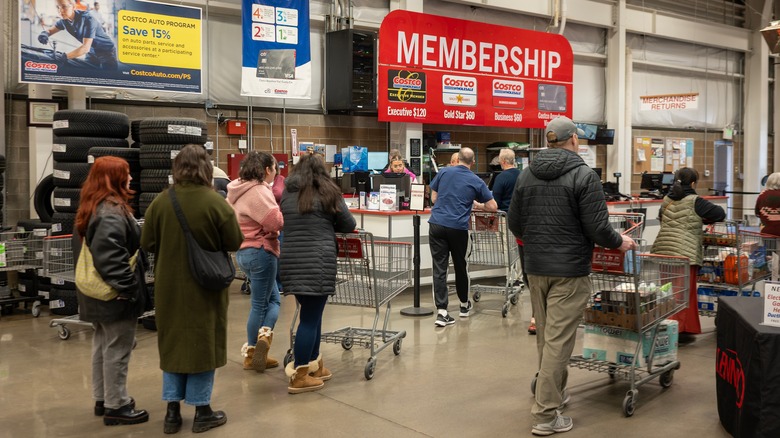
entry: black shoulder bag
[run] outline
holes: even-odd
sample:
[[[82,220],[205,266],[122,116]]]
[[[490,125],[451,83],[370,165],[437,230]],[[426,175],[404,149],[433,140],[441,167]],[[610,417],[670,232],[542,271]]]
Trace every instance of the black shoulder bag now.
[[[208,251],[203,249],[194,238],[184,216],[176,197],[173,186],[168,191],[174,210],[185,234],[185,238],[187,243],[189,266],[193,279],[202,287],[206,289],[215,291],[222,290],[230,285],[235,277],[235,268],[229,256],[226,251]]]

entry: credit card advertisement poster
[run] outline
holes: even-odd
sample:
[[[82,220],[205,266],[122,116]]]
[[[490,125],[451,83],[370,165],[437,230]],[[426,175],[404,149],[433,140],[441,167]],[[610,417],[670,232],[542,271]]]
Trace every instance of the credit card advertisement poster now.
[[[243,40],[241,95],[272,98],[307,99],[311,98],[311,64],[309,18],[309,2],[302,0],[242,0],[242,24]]]
[[[19,81],[29,83],[61,84],[75,86],[129,88],[186,93],[201,93],[202,37],[201,9],[197,8],[134,0],[103,0],[97,1],[75,0],[19,0],[19,25],[20,61]]]
[[[572,116],[573,55],[570,43],[560,35],[400,10],[389,12],[381,23],[379,32],[378,121],[539,128],[544,128],[550,120],[558,116]]]

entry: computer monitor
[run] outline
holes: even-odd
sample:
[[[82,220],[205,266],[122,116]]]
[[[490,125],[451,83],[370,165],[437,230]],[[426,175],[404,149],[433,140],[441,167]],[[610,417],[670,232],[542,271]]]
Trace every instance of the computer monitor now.
[[[343,195],[344,194],[348,194],[355,195],[361,192],[369,193],[371,190],[371,180],[369,172],[357,171],[359,172],[345,173],[342,178],[341,185]]]
[[[662,175],[657,173],[643,173],[642,176],[640,188],[644,190],[662,190]]]
[[[592,141],[596,144],[611,145],[614,143],[614,139],[615,129],[598,129],[596,133],[595,139]]]
[[[371,176],[371,183],[374,192],[380,191],[380,185],[395,185],[396,189],[396,193],[400,196],[407,197],[411,196],[411,180],[410,176],[404,173],[384,173],[380,174],[376,174]]]
[[[582,129],[585,134],[582,138],[583,139],[591,140],[595,140],[598,128],[598,125],[594,124],[584,123],[574,123],[580,129]]]
[[[674,184],[674,173],[668,172],[663,172],[661,180],[661,184],[665,186],[670,186]]]
[[[376,170],[380,171],[385,168],[388,163],[388,154],[384,152],[368,152],[368,160],[367,164],[369,170]]]
[[[595,173],[596,173],[600,180],[602,179],[603,169],[601,168],[592,168]]]

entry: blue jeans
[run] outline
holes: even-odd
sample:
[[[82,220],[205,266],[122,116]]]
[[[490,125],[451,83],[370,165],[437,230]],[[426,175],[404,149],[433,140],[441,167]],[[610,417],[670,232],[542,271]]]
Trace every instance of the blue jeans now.
[[[215,370],[193,374],[173,373],[163,371],[163,383],[162,400],[168,402],[177,402],[183,400],[186,404],[196,406],[202,406],[209,405],[213,387]]]
[[[316,296],[296,295],[296,299],[300,305],[300,320],[297,329],[293,349],[295,367],[306,365],[311,361],[315,360],[319,357],[319,352],[321,333],[322,317],[328,296]]]
[[[280,306],[280,296],[276,282],[278,260],[276,256],[261,248],[243,248],[236,253],[236,259],[240,268],[245,272],[250,281],[251,297],[250,296],[251,306],[247,323],[247,342],[249,346],[256,346],[258,332],[261,327],[269,327],[273,329],[278,318]]]

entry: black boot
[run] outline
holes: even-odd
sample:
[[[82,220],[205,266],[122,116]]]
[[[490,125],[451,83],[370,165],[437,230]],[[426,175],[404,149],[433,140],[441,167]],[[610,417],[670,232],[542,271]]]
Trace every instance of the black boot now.
[[[211,429],[225,424],[227,420],[225,413],[221,411],[212,411],[210,405],[203,406],[196,406],[196,411],[192,431],[194,433],[198,433],[207,431]]]
[[[164,421],[164,434],[172,434],[177,433],[180,429],[182,425],[182,418],[180,412],[180,402],[168,402],[166,414]]]
[[[100,400],[99,400],[95,402],[94,413],[95,416],[104,416],[105,412],[104,401]],[[135,400],[131,397],[129,405],[131,408],[135,408]]]
[[[115,425],[122,425],[137,424],[147,422],[149,418],[147,411],[143,410],[135,410],[132,402],[124,406],[116,409],[105,409],[104,424],[108,426]]]

